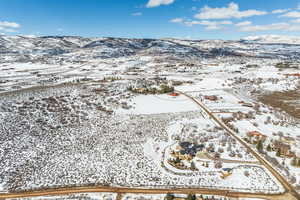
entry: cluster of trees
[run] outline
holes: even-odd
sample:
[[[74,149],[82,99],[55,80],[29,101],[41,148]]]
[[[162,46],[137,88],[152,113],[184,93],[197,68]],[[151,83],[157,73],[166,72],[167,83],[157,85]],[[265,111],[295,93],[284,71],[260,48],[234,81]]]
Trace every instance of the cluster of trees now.
[[[174,91],[174,87],[172,86],[170,86],[166,84],[161,84],[159,88],[153,88],[155,87],[149,88],[134,88],[131,86],[128,87],[128,90],[134,92],[134,93],[147,94],[162,94],[169,93]]]
[[[298,69],[299,67],[294,64],[290,62],[282,62],[278,63],[274,66],[277,68],[282,69],[291,68]]]
[[[166,93],[173,92],[174,91],[174,87],[173,86],[165,85],[167,84],[164,84],[160,85],[160,93]]]
[[[249,64],[245,66],[247,67],[245,68],[258,68],[260,66],[256,64]]]
[[[269,152],[273,151],[273,150],[270,144],[268,144],[266,148],[267,151]],[[276,154],[277,157],[281,157],[282,154],[280,149],[277,149]]]
[[[104,81],[113,81],[122,80],[122,78],[117,76],[106,76],[108,77],[104,77],[103,80]]]
[[[273,150],[270,144],[268,144],[266,148],[266,149],[268,152],[272,152]],[[281,152],[281,151],[279,148],[276,152],[276,156],[279,157],[282,155]]]

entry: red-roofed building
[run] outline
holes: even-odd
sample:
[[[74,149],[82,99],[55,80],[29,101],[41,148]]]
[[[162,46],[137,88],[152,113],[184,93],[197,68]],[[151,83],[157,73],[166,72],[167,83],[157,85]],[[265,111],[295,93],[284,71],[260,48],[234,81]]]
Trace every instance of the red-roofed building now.
[[[179,94],[179,93],[173,92],[168,95],[173,96],[175,97],[180,95]]]
[[[260,140],[264,141],[265,140],[267,136],[262,134],[263,133],[261,133],[257,131],[251,131],[247,133],[247,136],[251,138],[254,137],[255,137],[255,138],[257,141]]]

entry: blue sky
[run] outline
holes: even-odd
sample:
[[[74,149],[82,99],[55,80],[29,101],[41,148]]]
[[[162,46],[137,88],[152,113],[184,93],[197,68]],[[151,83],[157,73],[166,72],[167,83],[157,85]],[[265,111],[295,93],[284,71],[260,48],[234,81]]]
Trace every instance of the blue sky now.
[[[245,36],[254,35],[276,34],[285,35],[296,35],[300,36],[300,0],[0,0],[0,34],[15,35],[76,35],[88,37],[99,36],[124,37],[135,38],[160,38],[169,37],[199,39],[238,39]]]

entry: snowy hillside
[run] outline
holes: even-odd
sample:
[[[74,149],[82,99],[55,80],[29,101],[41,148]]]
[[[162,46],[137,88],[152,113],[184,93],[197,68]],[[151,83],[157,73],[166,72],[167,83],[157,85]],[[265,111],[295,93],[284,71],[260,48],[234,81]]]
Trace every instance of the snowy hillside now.
[[[5,36],[0,36],[0,63],[13,62],[36,62],[48,64],[75,63],[80,63],[96,59],[118,58],[130,56],[137,56],[146,55],[151,56],[162,55],[179,59],[194,59],[213,58],[226,56],[235,57],[248,57],[275,58],[279,57],[287,59],[296,58],[300,58],[299,46],[293,45],[286,46],[286,44],[278,44],[281,43],[300,44],[300,39],[295,37],[264,36],[256,37],[249,37],[244,40],[238,41],[208,40],[190,40],[168,39],[138,39],[116,38],[87,38],[76,36],[46,36],[42,37],[24,36]]]
[[[300,44],[300,37],[296,36],[292,36],[276,35],[261,35],[259,36],[251,36],[241,39],[243,40],[260,43],[279,44]]]

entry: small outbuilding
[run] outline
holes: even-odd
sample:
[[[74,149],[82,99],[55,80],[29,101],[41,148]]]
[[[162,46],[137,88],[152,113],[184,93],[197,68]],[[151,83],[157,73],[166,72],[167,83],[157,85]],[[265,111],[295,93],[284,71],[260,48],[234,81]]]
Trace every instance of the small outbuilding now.
[[[179,96],[179,93],[173,92],[168,95],[175,97]]]
[[[205,94],[204,99],[212,101],[217,101],[218,99],[218,97],[214,95],[210,95],[209,97],[209,95],[206,95]]]

